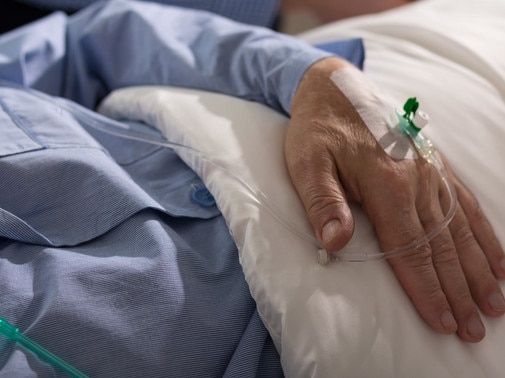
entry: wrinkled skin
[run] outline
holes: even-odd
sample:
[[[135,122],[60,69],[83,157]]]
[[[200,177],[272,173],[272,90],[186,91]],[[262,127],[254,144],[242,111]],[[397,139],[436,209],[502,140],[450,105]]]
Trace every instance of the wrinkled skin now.
[[[338,251],[352,238],[354,224],[348,203],[353,200],[362,206],[374,226],[381,249],[385,251],[400,247],[420,238],[440,223],[450,202],[443,184],[436,170],[422,159],[394,160],[383,151],[347,99],[329,79],[331,72],[348,64],[336,58],[328,58],[314,64],[306,73],[299,86],[292,105],[291,118],[285,142],[285,156],[293,183],[303,203],[318,240],[328,251]],[[485,331],[478,309],[488,316],[501,316],[505,311],[505,303],[497,279],[505,278],[504,253],[489,223],[472,195],[451,172],[451,179],[457,191],[458,201],[456,214],[449,226],[430,242],[415,251],[388,259],[395,275],[421,316],[435,331],[445,334],[457,333],[464,341],[475,342],[484,339]]]

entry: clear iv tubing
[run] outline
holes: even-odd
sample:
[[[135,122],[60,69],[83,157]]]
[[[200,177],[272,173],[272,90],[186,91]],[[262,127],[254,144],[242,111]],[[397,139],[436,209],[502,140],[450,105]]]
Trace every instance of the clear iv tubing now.
[[[448,226],[455,214],[457,206],[457,194],[455,189],[451,182],[440,156],[438,152],[430,140],[423,135],[419,133],[420,129],[405,115],[396,112],[399,124],[393,127],[398,129],[409,137],[421,157],[436,169],[449,194],[450,204],[449,208],[444,218],[438,226],[422,237],[404,246],[393,249],[388,251],[375,253],[359,252],[329,252],[324,249],[318,249],[318,262],[323,265],[333,262],[359,262],[393,257],[410,252],[429,242]],[[425,117],[426,124],[429,118],[424,112],[420,117],[415,117],[416,119]],[[418,102],[415,98],[407,100]]]
[[[314,245],[318,248],[317,260],[322,266],[332,262],[363,262],[393,257],[410,252],[429,242],[441,232],[451,221],[454,216],[457,205],[457,197],[455,189],[452,185],[438,153],[429,140],[420,134],[410,136],[418,151],[423,158],[437,169],[448,191],[450,200],[450,207],[441,223],[434,229],[422,237],[404,246],[387,251],[377,252],[347,252],[343,251],[329,252],[322,248],[317,239],[311,234],[289,222],[280,210],[273,205],[266,194],[258,188],[247,182],[236,172],[232,172],[229,168],[201,155],[200,151],[185,145],[157,138],[149,138],[146,133],[134,133],[122,123],[103,116],[100,123],[96,121],[96,113],[81,107],[70,101],[60,98],[58,102],[65,108],[70,108],[74,114],[79,114],[85,123],[93,128],[106,133],[128,139],[169,148],[177,152],[187,152],[195,154],[204,161],[226,172],[244,186],[257,204],[262,207],[280,223],[294,234]],[[45,95],[35,92],[40,95]]]
[[[323,265],[325,265],[331,262],[362,262],[372,260],[376,260],[398,256],[412,251],[429,242],[441,232],[452,220],[455,214],[457,206],[457,195],[454,187],[451,183],[444,167],[438,156],[436,157],[440,164],[441,165],[436,167],[448,191],[450,199],[450,207],[441,223],[434,229],[420,238],[404,246],[384,252],[373,253],[361,252],[352,252],[348,253],[344,252],[328,252],[323,249],[318,249],[318,262]]]
[[[320,248],[320,244],[314,236],[303,229],[287,221],[280,210],[271,202],[266,194],[257,187],[247,182],[241,177],[240,173],[232,171],[230,167],[226,167],[202,155],[200,151],[192,147],[182,144],[157,137],[150,137],[145,133],[133,131],[122,123],[101,115],[101,122],[96,121],[97,114],[81,107],[77,107],[74,103],[62,98],[57,98],[59,104],[78,114],[85,123],[95,129],[109,134],[127,139],[159,146],[171,149],[180,154],[181,152],[190,153],[207,163],[224,171],[239,182],[248,191],[255,203],[265,209],[276,220],[293,233],[310,243]]]

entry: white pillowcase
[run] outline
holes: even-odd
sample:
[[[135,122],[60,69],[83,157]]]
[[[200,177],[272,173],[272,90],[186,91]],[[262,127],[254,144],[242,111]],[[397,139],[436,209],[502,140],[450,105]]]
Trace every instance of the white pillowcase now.
[[[396,280],[386,261],[359,263],[338,263],[323,267],[316,262],[317,249],[304,211],[288,177],[283,158],[283,140],[288,120],[265,106],[213,93],[164,87],[138,87],[119,90],[111,94],[101,105],[101,112],[114,118],[141,120],[158,128],[172,141],[188,146],[194,150],[180,149],[180,156],[201,176],[216,199],[239,248],[241,264],[261,316],[279,350],[286,377],[499,377],[505,370],[505,319],[484,318],[487,334],[485,340],[477,344],[464,343],[455,336],[443,336],[432,331],[419,316]],[[367,54],[365,72],[378,87],[401,105],[406,98],[416,96],[433,120],[426,132],[449,161],[457,174],[476,195],[504,246],[505,205],[501,197],[505,187],[504,163],[505,119],[505,3],[501,0],[425,0],[395,11],[331,24],[299,36],[313,43],[347,37],[364,37]],[[348,249],[379,251],[372,227],[360,209],[355,209],[356,233]]]

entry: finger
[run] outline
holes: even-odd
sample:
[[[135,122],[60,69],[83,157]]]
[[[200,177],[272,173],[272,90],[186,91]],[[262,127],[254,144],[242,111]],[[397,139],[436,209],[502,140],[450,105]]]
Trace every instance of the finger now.
[[[486,315],[493,316],[499,316],[505,313],[505,301],[498,283],[488,262],[488,260],[480,245],[475,238],[467,219],[461,207],[459,205],[453,220],[450,225],[450,229],[458,252],[459,259],[471,292],[473,298],[479,307]]]
[[[453,236],[459,256],[460,261],[474,299],[482,311],[488,316],[499,316],[505,314],[505,300],[496,278],[502,273],[500,263],[503,259],[503,253],[489,223],[482,213],[475,198],[460,185],[458,198],[460,203],[465,204],[467,211],[465,212],[463,206],[458,205],[455,216],[449,227]],[[493,261],[500,267],[493,269]],[[468,211],[469,207],[473,211]],[[483,240],[484,236],[488,238]]]
[[[457,192],[458,200],[469,223],[475,238],[481,247],[487,258],[493,272],[497,278],[505,279],[505,254],[503,249],[493,230],[492,226],[484,214],[477,200],[471,193],[459,180],[454,174],[449,166],[445,164],[446,171]]]
[[[450,305],[457,324],[458,335],[464,340],[471,342],[481,341],[485,335],[485,330],[472,296],[465,272],[461,265],[457,248],[449,228],[445,227],[439,234],[430,241],[433,265],[439,279],[441,287]],[[441,188],[439,201],[437,186],[434,182],[431,186],[436,189],[429,194],[421,196],[418,205],[419,216],[427,233],[437,229],[443,222],[445,215],[439,203],[448,203],[447,192]],[[459,229],[464,228],[466,224],[464,216],[456,216],[452,222],[453,227]],[[474,258],[479,261],[479,250],[473,250]]]
[[[442,287],[439,277],[433,265],[431,248],[427,243],[412,253],[392,257],[388,260],[401,284],[421,316],[435,331],[446,334],[453,334],[457,329],[457,323],[450,304],[447,299]],[[412,233],[412,236],[404,239],[400,238],[394,238],[397,240],[392,246],[399,247],[407,244],[421,237],[421,234],[416,235]]]
[[[477,200],[461,183],[451,172],[448,172],[454,184],[459,202],[468,222],[472,234],[485,255],[491,269],[496,277],[500,279],[505,279],[505,253],[497,238],[492,226],[484,214]],[[461,232],[461,238],[464,243],[467,233]]]
[[[347,244],[351,238],[354,230],[354,220],[338,177],[335,164],[331,155],[323,150],[312,150],[304,153],[287,156],[288,168],[294,185],[302,201],[308,215],[309,220],[319,241],[323,247],[329,251],[337,251]]]
[[[431,246],[426,243],[414,251],[388,258],[389,263],[402,286],[421,316],[435,331],[446,334],[454,333],[457,328],[457,324],[452,313],[451,307],[442,289],[438,275],[433,265]],[[365,202],[365,207],[375,227],[382,250],[387,251],[403,247],[425,236],[424,228],[419,219],[415,205],[415,194],[411,191],[409,183],[405,182],[399,186],[385,185],[376,196]],[[385,178],[384,183],[401,182],[401,179],[393,177]]]

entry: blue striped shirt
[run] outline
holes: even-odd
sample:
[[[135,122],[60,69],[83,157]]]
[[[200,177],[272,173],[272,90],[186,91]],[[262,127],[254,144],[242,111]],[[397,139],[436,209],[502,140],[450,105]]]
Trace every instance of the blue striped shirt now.
[[[98,131],[93,125],[112,122],[92,111],[96,104],[114,88],[144,84],[178,85],[222,92],[261,102],[288,113],[294,91],[307,66],[329,54],[263,28],[248,27],[208,14],[150,4],[120,1],[96,4],[70,18],[59,13],[0,37],[0,91],[0,296],[2,300],[0,315],[36,341],[91,377],[282,377],[279,356],[257,313],[239,263],[237,249],[216,206],[209,203],[203,183],[171,150],[120,138]],[[0,339],[0,377],[29,376],[51,377],[60,375],[18,346]],[[332,46],[359,64],[362,60],[362,47],[358,40]],[[144,132],[154,132],[145,125],[125,122],[127,127]]]

